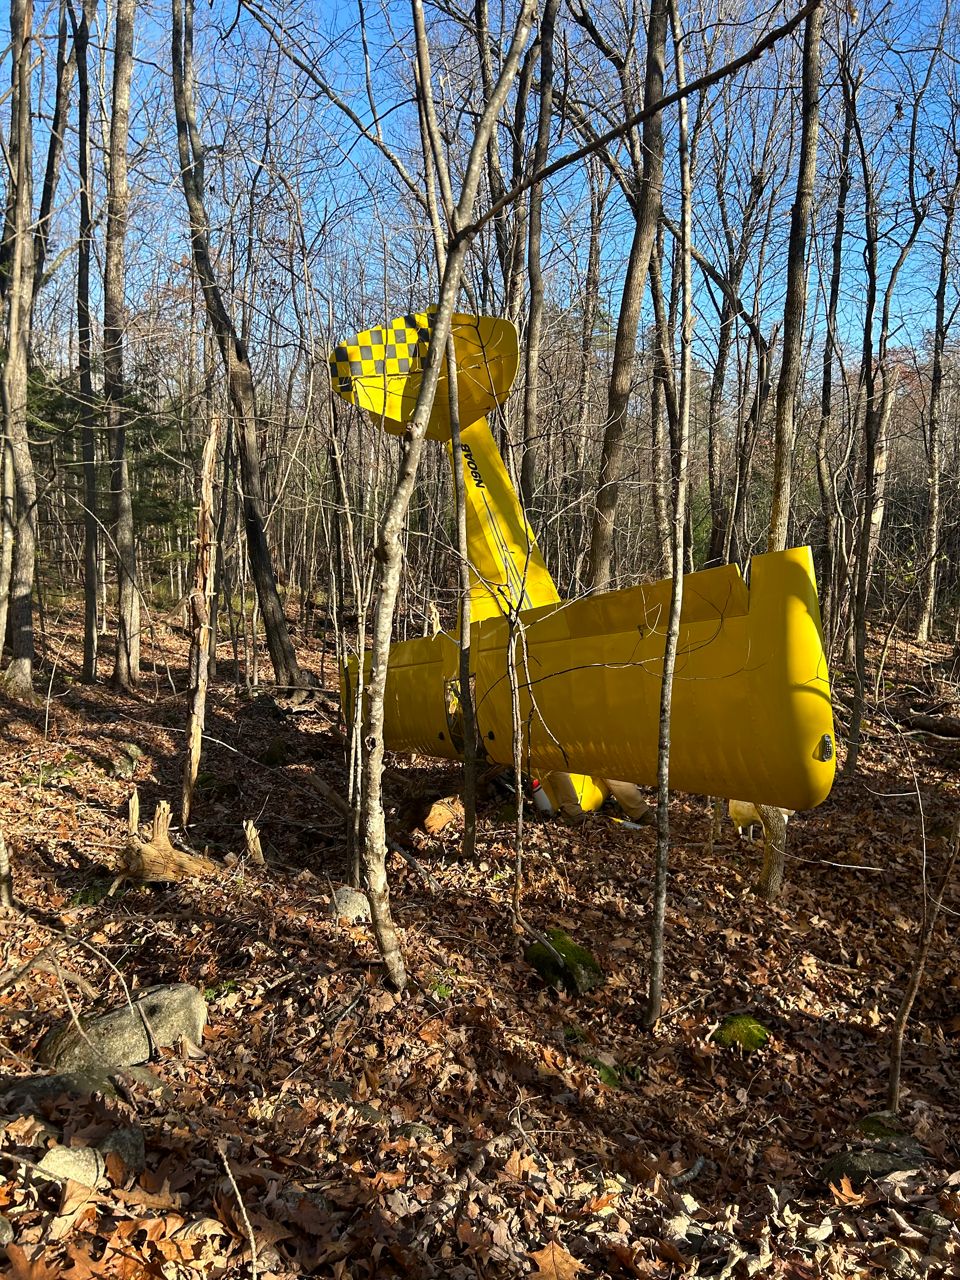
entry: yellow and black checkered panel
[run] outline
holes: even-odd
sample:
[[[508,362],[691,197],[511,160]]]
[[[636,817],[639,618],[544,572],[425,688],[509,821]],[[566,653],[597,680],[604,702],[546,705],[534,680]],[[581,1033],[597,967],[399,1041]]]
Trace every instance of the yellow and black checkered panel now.
[[[400,435],[415,412],[436,309],[431,307],[421,313],[407,314],[380,327],[364,331],[340,342],[328,356],[333,391],[368,413],[373,421],[389,432]],[[452,318],[452,334],[455,346],[461,421],[464,427],[481,418],[504,400],[515,377],[519,356],[517,330],[510,322],[500,318],[455,314]],[[428,438],[444,441],[450,438],[449,396],[445,354],[440,360],[439,381],[426,432]]]
[[[335,347],[329,358],[330,374],[334,388],[341,396],[350,399],[355,395],[355,380],[368,379],[401,378],[420,371],[428,349],[430,337],[430,317],[426,314],[408,314],[393,321],[387,326],[362,332],[353,339]]]

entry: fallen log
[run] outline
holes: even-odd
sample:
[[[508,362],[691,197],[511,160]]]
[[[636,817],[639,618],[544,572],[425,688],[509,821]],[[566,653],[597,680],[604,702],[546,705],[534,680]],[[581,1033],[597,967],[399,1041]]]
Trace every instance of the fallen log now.
[[[960,718],[954,716],[940,715],[911,711],[900,712],[894,711],[893,716],[898,722],[921,732],[933,734],[940,737],[951,738],[960,738]]]

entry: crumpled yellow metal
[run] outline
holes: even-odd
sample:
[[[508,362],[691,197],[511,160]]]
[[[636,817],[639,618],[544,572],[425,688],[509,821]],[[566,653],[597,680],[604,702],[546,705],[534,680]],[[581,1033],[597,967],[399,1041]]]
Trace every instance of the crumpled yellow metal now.
[[[488,758],[509,765],[513,759],[508,653],[511,615],[523,638],[515,647],[525,766],[536,775],[568,773],[584,808],[595,808],[607,794],[602,778],[619,778],[650,786],[656,779],[660,690],[670,581],[561,602],[484,417],[506,398],[518,364],[516,329],[502,319],[457,315],[453,323],[461,416],[473,609],[471,657],[478,725]],[[749,590],[735,565],[686,575],[672,707],[670,787],[798,810],[813,807],[828,796],[835,772],[834,724],[811,551],[804,547],[752,558]],[[454,759],[461,755],[458,646],[453,636],[443,634],[392,645],[386,686],[385,741],[390,750]],[[402,431],[413,411],[429,340],[431,311],[401,318],[342,342],[329,357],[333,386],[388,430]],[[428,434],[450,445],[448,390],[440,387]],[[345,699],[357,675],[345,672]]]

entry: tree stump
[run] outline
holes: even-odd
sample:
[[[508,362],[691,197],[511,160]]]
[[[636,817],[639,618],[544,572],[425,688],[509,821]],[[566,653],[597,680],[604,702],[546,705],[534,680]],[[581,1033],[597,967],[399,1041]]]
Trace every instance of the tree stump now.
[[[132,834],[123,855],[123,871],[111,888],[111,893],[124,879],[136,879],[148,882],[174,882],[191,878],[211,878],[220,875],[223,868],[211,860],[188,854],[173,847],[169,837],[171,810],[168,802],[163,801],[158,804],[153,820],[151,838],[145,841],[137,834]]]
[[[253,820],[243,820],[243,826],[247,855],[252,862],[261,866],[266,865],[262,849],[259,831]]]

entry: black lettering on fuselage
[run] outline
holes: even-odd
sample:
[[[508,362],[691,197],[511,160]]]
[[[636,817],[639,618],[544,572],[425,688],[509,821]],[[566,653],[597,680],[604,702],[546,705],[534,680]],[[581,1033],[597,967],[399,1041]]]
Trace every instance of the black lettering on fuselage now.
[[[464,457],[464,460],[474,482],[476,488],[483,489],[486,487],[478,464],[469,445],[461,444],[461,450]]]

